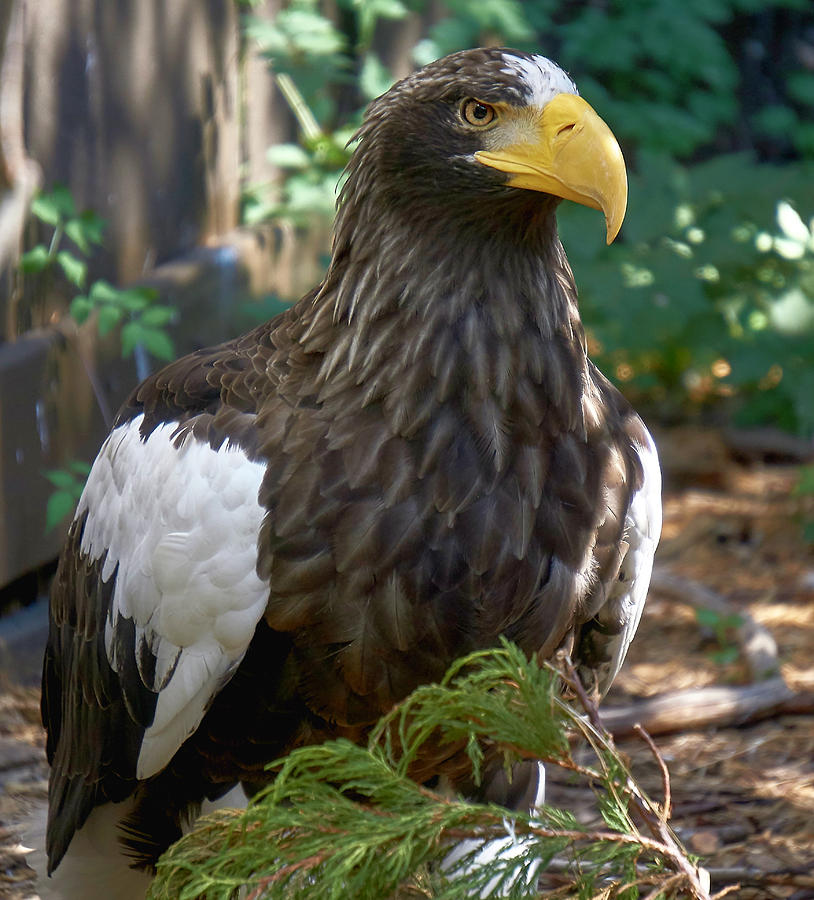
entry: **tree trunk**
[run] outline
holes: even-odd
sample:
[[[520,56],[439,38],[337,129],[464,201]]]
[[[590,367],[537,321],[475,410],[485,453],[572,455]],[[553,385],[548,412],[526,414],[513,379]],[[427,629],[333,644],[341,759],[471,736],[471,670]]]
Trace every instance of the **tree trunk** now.
[[[22,233],[27,219],[30,201],[40,181],[39,167],[28,157],[25,151],[22,108],[24,23],[25,0],[6,0],[0,7],[0,302],[2,306],[0,322],[4,323],[4,339],[9,340],[16,336],[14,291],[16,266],[20,255]]]

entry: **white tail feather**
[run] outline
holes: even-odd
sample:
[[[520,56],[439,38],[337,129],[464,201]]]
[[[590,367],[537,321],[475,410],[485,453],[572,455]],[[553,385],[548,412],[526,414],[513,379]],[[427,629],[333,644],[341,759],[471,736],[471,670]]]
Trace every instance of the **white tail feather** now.
[[[37,872],[37,892],[27,900],[88,900],[93,897],[108,900],[143,900],[152,879],[150,875],[130,868],[128,859],[121,851],[118,822],[131,811],[132,800],[117,804],[107,804],[94,809],[83,828],[74,835],[67,852],[52,876],[47,876],[46,854],[44,850],[47,812],[44,804],[31,813],[22,827],[24,845],[33,848],[26,861]],[[217,808],[246,807],[246,798],[241,788],[237,786],[218,801],[204,803],[201,814],[206,814]]]
[[[530,864],[525,858],[528,844],[534,839],[515,835],[514,821],[507,817],[503,821],[507,837],[485,841],[474,838],[459,842],[445,858],[440,869],[456,878],[464,878],[476,871],[497,861],[501,861],[503,869],[513,869],[497,896],[504,896],[521,884],[528,888],[528,897],[537,897],[536,882],[541,860],[533,860]],[[529,812],[533,815],[545,803],[545,770],[543,764],[538,762],[538,780],[534,800]],[[480,894],[471,896],[484,897],[494,895],[499,878],[495,876],[482,890]],[[467,863],[461,867],[461,860],[467,856],[471,856]]]
[[[147,874],[131,869],[118,841],[118,821],[128,812],[129,803],[109,804],[95,808],[82,829],[75,834],[64,858],[51,877],[46,876],[45,831],[47,812],[44,808],[27,822],[22,843],[34,848],[27,861],[37,874],[37,896],[43,900],[86,900],[90,897],[103,897],[112,900],[143,900],[151,880]]]

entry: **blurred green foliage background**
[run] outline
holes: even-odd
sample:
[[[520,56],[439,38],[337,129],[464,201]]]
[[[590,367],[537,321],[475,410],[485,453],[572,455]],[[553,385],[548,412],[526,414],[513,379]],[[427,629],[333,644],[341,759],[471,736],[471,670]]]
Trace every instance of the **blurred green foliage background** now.
[[[645,412],[666,422],[691,419],[720,424],[774,425],[808,436],[814,433],[814,5],[808,0],[616,0],[586,4],[559,0],[448,0],[431,4],[425,0],[291,0],[273,19],[257,16],[253,0],[242,0],[246,46],[268,58],[298,126],[299,142],[273,146],[268,153],[283,175],[275,185],[249,185],[243,215],[249,223],[279,216],[305,226],[332,218],[338,179],[349,152],[347,146],[367,101],[386,90],[395,78],[377,48],[401,27],[420,36],[411,50],[416,66],[458,49],[485,44],[501,44],[550,56],[570,72],[585,97],[610,125],[622,144],[630,170],[630,202],[622,235],[606,248],[603,229],[592,212],[566,203],[561,208],[559,228],[577,278],[593,358]]]

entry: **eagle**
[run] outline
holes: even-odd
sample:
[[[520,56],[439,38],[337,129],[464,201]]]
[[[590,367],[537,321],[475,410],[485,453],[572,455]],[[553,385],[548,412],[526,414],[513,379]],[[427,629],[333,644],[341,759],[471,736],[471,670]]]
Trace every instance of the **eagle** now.
[[[420,684],[439,679],[457,657],[507,638],[541,660],[566,650],[602,694],[617,674],[642,613],[660,528],[660,477],[656,449],[640,417],[588,358],[572,272],[557,234],[555,210],[563,198],[602,211],[610,243],[622,225],[627,199],[626,169],[616,138],[561,68],[544,57],[499,47],[456,52],[406,77],[368,106],[339,196],[330,263],[321,283],[286,311],[241,337],[186,356],[149,377],[130,394],[98,454],[70,526],[52,587],[42,700],[49,770],[48,873],[73,872],[78,896],[99,883],[101,865],[115,861],[146,885],[158,859],[204,802],[215,802],[240,785],[249,796],[270,779],[267,763],[298,747],[341,737],[363,742],[373,723]],[[461,779],[461,753],[445,745],[417,761],[413,777]],[[124,895],[124,878],[108,893]]]

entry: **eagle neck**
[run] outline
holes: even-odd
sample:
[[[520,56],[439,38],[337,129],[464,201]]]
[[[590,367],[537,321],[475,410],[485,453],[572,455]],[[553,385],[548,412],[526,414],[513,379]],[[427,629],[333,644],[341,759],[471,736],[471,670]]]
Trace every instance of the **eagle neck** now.
[[[550,404],[563,406],[562,421],[573,420],[579,401],[569,392],[563,395],[562,382],[585,384],[587,369],[584,332],[579,318],[573,277],[556,232],[554,205],[535,195],[519,210],[515,191],[513,216],[493,216],[455,221],[438,218],[406,222],[397,216],[360,216],[349,237],[340,212],[331,266],[320,291],[300,317],[300,345],[319,368],[315,378],[322,397],[342,392],[345,403],[354,395],[361,407],[394,395],[400,398],[394,428],[408,428],[425,417],[425,409],[464,394],[469,405],[483,403],[507,410],[514,405],[518,391],[543,390]]]

